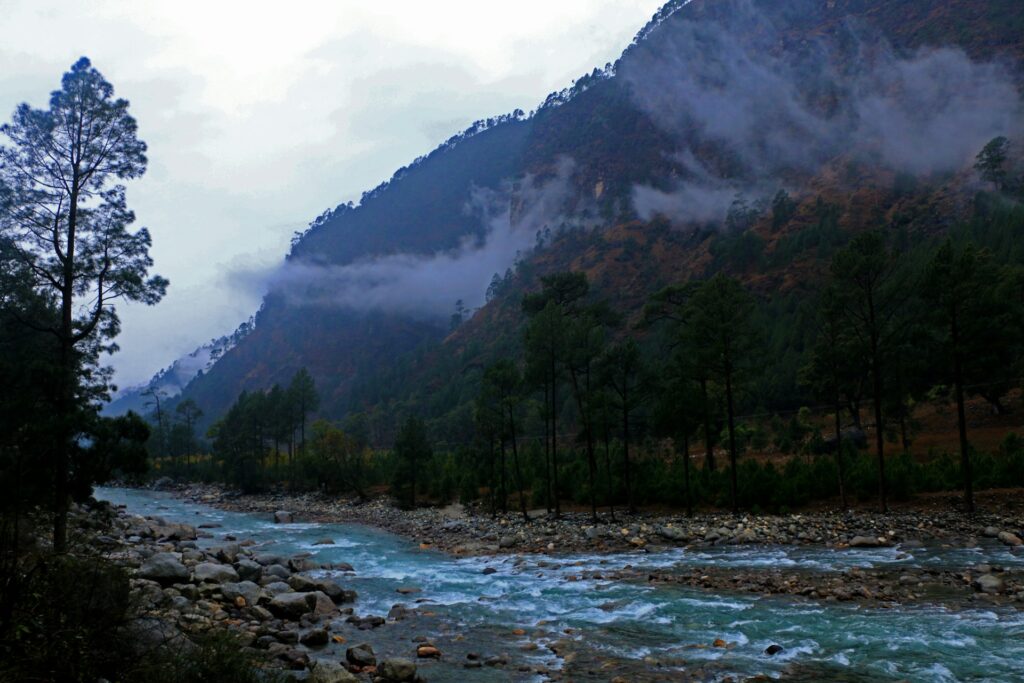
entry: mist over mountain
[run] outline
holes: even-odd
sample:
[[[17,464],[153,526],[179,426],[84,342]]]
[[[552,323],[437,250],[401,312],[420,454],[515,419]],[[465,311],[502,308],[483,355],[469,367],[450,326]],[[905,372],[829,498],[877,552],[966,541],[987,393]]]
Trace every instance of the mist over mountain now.
[[[233,348],[251,332],[254,322],[250,320],[241,324],[233,333],[212,340],[198,347],[191,352],[177,359],[146,382],[121,389],[114,395],[113,400],[104,407],[104,414],[115,416],[124,414],[131,410],[142,415],[150,412],[154,394],[162,400],[169,400],[178,397],[192,381],[210,370],[221,357]]]
[[[380,438],[386,441],[396,419],[411,412],[456,423],[465,420],[478,365],[516,344],[521,323],[517,300],[545,273],[568,269],[587,271],[595,288],[633,317],[649,294],[664,285],[727,270],[762,288],[799,298],[798,280],[811,288],[828,250],[854,232],[897,220],[901,230],[937,231],[950,224],[967,203],[971,160],[989,138],[1021,132],[1021,45],[1014,2],[933,2],[862,0],[784,3],[749,0],[669,2],[639,33],[618,62],[595,69],[527,114],[521,111],[479,122],[352,203],[324,212],[296,242],[283,264],[267,271],[238,274],[234,281],[267,292],[251,333],[184,389],[212,420],[243,390],[265,389],[308,367],[324,397],[320,412],[335,419],[355,410],[377,414]],[[477,314],[453,331],[448,320],[460,300]],[[790,192],[792,206],[773,218],[769,204],[781,189]]]
[[[348,264],[331,264],[308,258],[290,259],[266,276],[266,286],[271,294],[282,297],[289,306],[306,306],[345,309],[356,311],[383,311],[433,319],[448,319],[457,300],[472,308],[483,306],[488,282],[493,274],[505,272],[515,260],[533,247],[541,231],[561,228],[573,219],[566,214],[566,204],[571,195],[572,159],[560,161],[552,177],[542,178],[530,174],[516,182],[504,182],[498,189],[474,188],[463,212],[478,222],[480,232],[462,236],[458,247],[429,254],[405,252],[362,258]]]
[[[618,71],[640,107],[679,143],[672,157],[680,172],[666,190],[639,184],[634,191],[635,209],[645,220],[660,212],[678,220],[721,220],[737,195],[763,196],[788,183],[800,182],[837,157],[916,175],[953,172],[968,166],[980,147],[997,135],[1016,135],[1022,129],[1024,107],[1009,66],[1003,60],[973,61],[961,48],[925,46],[901,55],[879,31],[850,19],[827,36],[816,36],[792,49],[778,49],[785,44],[784,28],[750,2],[740,2],[733,13],[710,19],[680,14],[672,18],[665,39],[640,45]]]

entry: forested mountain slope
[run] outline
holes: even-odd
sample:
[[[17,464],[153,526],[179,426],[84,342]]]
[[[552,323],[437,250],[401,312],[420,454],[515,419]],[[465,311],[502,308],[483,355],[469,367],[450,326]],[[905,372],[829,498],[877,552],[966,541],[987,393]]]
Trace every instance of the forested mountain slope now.
[[[521,295],[537,288],[539,275],[569,269],[587,271],[595,292],[635,323],[648,296],[661,287],[725,270],[748,282],[761,298],[768,345],[782,360],[756,398],[759,406],[799,402],[794,373],[802,346],[801,306],[820,278],[832,252],[858,230],[885,226],[910,245],[970,218],[979,183],[970,166],[987,139],[1020,131],[1024,18],[1016,1],[828,0],[784,3],[767,0],[677,0],[664,7],[617,62],[580,79],[527,116],[520,112],[477,124],[364,196],[358,206],[343,205],[315,220],[274,275],[252,332],[184,390],[213,419],[242,392],[285,382],[301,367],[309,368],[323,396],[320,412],[334,419],[354,410],[371,414],[376,440],[389,442],[395,422],[410,412],[431,417],[440,433],[456,438],[471,428],[471,401],[482,365],[503,353],[518,354]],[[469,311],[453,332],[450,317],[460,299]]]

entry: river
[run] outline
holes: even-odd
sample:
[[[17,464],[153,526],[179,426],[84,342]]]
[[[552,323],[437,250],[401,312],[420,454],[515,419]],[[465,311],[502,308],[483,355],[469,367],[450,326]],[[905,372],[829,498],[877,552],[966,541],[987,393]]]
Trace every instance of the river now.
[[[581,573],[629,566],[659,568],[700,565],[751,567],[775,565],[840,571],[854,565],[903,564],[965,567],[978,562],[1022,566],[1024,555],[992,544],[980,549],[875,549],[852,551],[802,547],[731,547],[709,551],[678,550],[610,555],[452,557],[417,546],[405,539],[364,526],[340,524],[275,524],[266,516],[222,511],[155,492],[103,488],[95,496],[126,506],[129,512],[192,524],[220,524],[200,545],[222,545],[224,534],[255,541],[262,549],[287,555],[307,551],[319,563],[349,562],[357,574],[338,574],[338,583],[358,591],[357,614],[386,614],[393,604],[425,599],[424,606],[471,650],[473,646],[517,648],[532,642],[541,646],[525,657],[555,669],[561,662],[544,646],[561,639],[575,639],[588,653],[615,659],[654,659],[662,662],[670,679],[672,664],[701,668],[714,677],[763,675],[803,680],[884,681],[1024,681],[1024,611],[985,605],[958,610],[926,605],[883,608],[703,591],[584,577]],[[422,670],[429,681],[510,680],[516,675],[485,669],[468,672],[445,651],[445,659]],[[423,592],[405,598],[395,592],[400,587],[419,587]],[[771,658],[763,652],[774,643],[785,649]],[[324,537],[334,539],[334,545],[314,545]],[[710,646],[718,638],[730,644],[728,648]]]

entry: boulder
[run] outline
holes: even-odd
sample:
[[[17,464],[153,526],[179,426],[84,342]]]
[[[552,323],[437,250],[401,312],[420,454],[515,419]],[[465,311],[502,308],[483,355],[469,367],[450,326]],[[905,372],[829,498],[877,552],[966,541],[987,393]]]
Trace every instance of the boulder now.
[[[280,581],[273,581],[262,584],[263,589],[266,594],[272,597],[275,597],[280,594],[289,593],[294,592],[288,584]]]
[[[765,649],[765,654],[769,656],[773,656],[780,653],[784,651],[783,647],[777,644],[772,644]]]
[[[294,517],[291,512],[283,511],[276,511],[273,516],[273,522],[280,524],[289,524],[294,522]]]
[[[185,524],[165,523],[161,521],[150,526],[152,536],[158,539],[174,541],[197,540],[197,530],[193,527]]]
[[[234,568],[229,565],[209,562],[204,562],[195,566],[193,572],[193,581],[197,583],[207,582],[216,583],[236,582],[240,579]]]
[[[736,544],[748,544],[755,543],[758,541],[756,533],[751,528],[744,528],[734,535],[731,540],[731,543]]]
[[[852,538],[849,544],[850,547],[855,548],[871,548],[878,547],[881,545],[877,537],[857,535]]]
[[[320,628],[314,628],[306,631],[300,634],[299,641],[301,644],[312,647],[319,647],[327,644],[329,640],[329,635],[326,629]]]
[[[982,535],[985,537],[991,538],[995,538],[999,535],[1000,531],[997,527],[992,526],[988,526],[983,530]]]
[[[377,662],[374,651],[371,645],[364,643],[347,648],[346,654],[346,660],[354,666],[363,667],[375,666]]]
[[[268,606],[271,612],[281,618],[296,620],[307,614],[312,613],[316,616],[322,616],[334,613],[337,609],[332,600],[320,591],[304,592],[282,593],[272,598]]]
[[[309,577],[298,574],[294,574],[287,579],[288,585],[294,590],[298,592],[309,592],[315,590],[317,590],[315,581]]]
[[[235,564],[236,570],[240,578],[244,580],[256,581],[260,578],[262,571],[261,565],[249,559],[240,559]]]
[[[159,582],[166,585],[187,581],[189,577],[189,571],[181,562],[178,556],[173,553],[158,553],[150,557],[136,572],[139,577]]]
[[[310,593],[282,593],[273,597],[268,606],[270,611],[277,616],[283,618],[297,620],[306,614],[312,612],[316,605],[316,598]]]
[[[321,569],[321,565],[317,562],[307,557],[303,557],[294,557],[288,560],[288,567],[294,572],[299,572],[312,571]]]
[[[402,658],[391,658],[383,661],[378,671],[381,678],[388,683],[412,683],[416,678],[416,666],[412,661]]]
[[[273,577],[278,579],[287,580],[291,575],[291,571],[282,565],[278,564],[272,564],[263,568],[262,575],[263,578]]]
[[[657,533],[664,539],[674,541],[685,541],[689,540],[687,533],[681,529],[673,526],[663,526],[658,529]]]
[[[318,660],[313,663],[310,673],[307,679],[308,683],[359,683],[360,679],[346,670],[342,665],[334,662],[323,660]]]
[[[238,559],[239,554],[241,550],[239,544],[228,544],[216,550],[216,558],[223,563],[234,564]]]
[[[257,604],[261,591],[260,587],[256,584],[250,581],[224,583],[221,587],[221,591],[223,595],[228,601],[235,602],[238,597],[244,599],[246,606],[252,606]]]
[[[321,591],[312,591],[315,598],[314,616],[329,616],[338,613],[338,609],[333,600]]]
[[[1016,535],[1007,531],[1001,531],[997,537],[999,541],[1008,546],[1015,547],[1021,546],[1024,542],[1023,540]]]
[[[335,603],[339,604],[349,602],[354,602],[357,596],[354,591],[344,589],[337,583],[329,579],[317,579],[314,584],[314,590],[318,590],[329,596]]]
[[[282,565],[285,563],[285,559],[279,554],[267,552],[263,552],[261,553],[255,553],[252,559],[256,562],[263,566],[278,565]]]
[[[1004,588],[1004,583],[1001,578],[991,574],[984,574],[973,581],[972,584],[977,591],[988,594],[997,594],[1002,592]]]

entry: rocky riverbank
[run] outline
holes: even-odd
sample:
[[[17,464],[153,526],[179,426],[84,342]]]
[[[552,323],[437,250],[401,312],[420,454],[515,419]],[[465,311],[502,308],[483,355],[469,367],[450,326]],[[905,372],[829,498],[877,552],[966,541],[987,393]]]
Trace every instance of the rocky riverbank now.
[[[106,532],[94,539],[110,560],[132,570],[131,587],[136,613],[131,632],[149,646],[189,650],[192,637],[223,628],[233,633],[241,646],[263,654],[283,668],[309,672],[308,680],[317,683],[343,683],[372,680],[381,683],[418,682],[416,656],[432,656],[427,642],[409,646],[409,658],[378,659],[371,645],[358,643],[345,649],[346,665],[328,659],[318,660],[312,654],[328,645],[346,643],[353,634],[402,619],[406,615],[398,608],[386,616],[356,616],[351,605],[357,596],[331,579],[315,577],[316,570],[352,571],[348,565],[323,567],[302,555],[287,557],[260,551],[249,540],[201,549],[196,541],[208,532],[188,525],[168,522],[158,517],[140,517],[117,509],[110,510]]]
[[[712,680],[727,667],[727,660],[699,663],[617,659],[568,634],[508,628],[486,633],[464,633],[438,616],[417,589],[399,589],[394,607],[380,614],[357,613],[358,600],[346,578],[359,570],[339,561],[325,567],[304,553],[282,557],[244,537],[221,533],[214,522],[194,527],[155,517],[140,517],[115,508],[107,510],[109,522],[95,539],[109,557],[132,571],[132,588],[140,611],[135,630],[150,641],[187,648],[190,637],[223,628],[236,634],[242,646],[303,678],[322,682],[411,681],[430,673],[432,666],[488,669],[503,679],[584,680],[674,680],[681,666],[697,680]],[[1020,524],[1015,514],[968,518],[951,513],[821,513],[771,517],[704,515],[693,518],[645,515],[596,526],[576,512],[557,520],[539,514],[528,524],[514,514],[493,518],[459,507],[402,512],[380,501],[364,504],[315,496],[241,496],[212,487],[192,486],[175,489],[176,496],[277,521],[358,522],[398,532],[422,545],[458,554],[523,555],[503,562],[530,571],[558,571],[562,581],[590,580],[672,585],[720,594],[739,593],[826,602],[857,601],[876,608],[918,602],[957,607],[991,603],[1024,607],[1024,577],[1018,569],[997,566],[869,568],[815,571],[768,567],[732,567],[713,564],[716,553],[733,552],[719,546],[813,546],[834,548],[836,556],[879,553],[879,548],[898,545],[910,552],[922,545],[957,547],[982,543],[1016,552]],[[647,553],[675,546],[709,553],[706,565],[636,569],[613,557],[566,563],[560,554],[629,552],[641,564]],[[899,558],[899,549],[880,551]]]
[[[225,509],[264,514],[282,513],[303,520],[368,524],[393,532],[428,547],[458,555],[653,552],[673,547],[703,550],[724,546],[751,545],[824,547],[856,554],[863,549],[894,547],[911,551],[919,547],[973,548],[981,544],[999,545],[1024,554],[1024,511],[1011,502],[1002,506],[1004,514],[986,513],[971,516],[951,510],[903,510],[884,514],[866,511],[818,512],[776,516],[757,516],[722,513],[694,515],[618,515],[614,523],[607,515],[596,525],[586,513],[565,513],[558,520],[542,511],[533,511],[529,523],[519,514],[505,513],[494,517],[460,506],[401,511],[382,499],[364,503],[309,494],[296,495],[272,494],[242,496],[209,486],[189,486],[175,490],[179,496]],[[812,599],[882,603],[938,602],[954,606],[980,600],[1024,606],[1024,578],[1017,572],[986,564],[972,564],[964,567],[879,569],[871,570],[855,568],[842,572],[786,571],[772,568],[744,571],[727,568],[703,567],[654,575],[649,580],[701,588],[773,595],[797,595]],[[639,578],[623,573],[623,580]]]
[[[323,683],[422,683],[443,657],[449,669],[489,671],[486,680],[580,680],[657,681],[677,680],[679,663],[618,658],[587,646],[586,641],[542,629],[488,628],[486,633],[466,633],[457,625],[444,622],[431,608],[431,600],[419,596],[420,588],[398,588],[395,603],[386,614],[357,613],[358,596],[344,585],[356,569],[344,562],[317,564],[307,552],[286,556],[265,550],[251,540],[218,533],[216,522],[191,526],[155,516],[138,516],[102,503],[79,513],[87,537],[79,541],[101,550],[104,557],[129,570],[134,608],[130,631],[143,653],[164,647],[187,656],[201,637],[220,630],[231,633],[239,646],[286,675],[286,679]],[[715,681],[725,663],[704,663],[686,668],[688,681]],[[275,516],[282,524],[292,521],[291,514],[280,510]]]
[[[628,570],[602,574],[605,579],[645,581],[657,585],[679,585],[719,592],[735,592],[831,602],[859,602],[884,607],[919,602],[942,604],[953,609],[974,603],[1014,605],[1024,609],[1024,572],[991,565],[980,564],[966,569],[941,569],[905,567],[899,569],[854,567],[840,572],[827,572],[764,567],[754,570],[705,566],[653,573]]]
[[[456,505],[407,511],[393,507],[385,497],[366,502],[314,494],[291,494],[279,493],[243,495],[210,485],[169,486],[177,496],[226,510],[267,514],[284,511],[300,521],[359,523],[383,529],[427,546],[456,555],[546,553],[613,552],[681,546],[697,548],[744,544],[825,546],[836,549],[926,544],[953,547],[973,547],[988,537],[1010,547],[1024,546],[1024,502],[1000,504],[1001,513],[979,513],[973,516],[951,510],[904,509],[883,514],[869,511],[822,511],[784,515],[753,515],[718,512],[693,515],[639,513],[632,516],[619,511],[614,519],[603,510],[596,524],[589,513],[567,512],[557,519],[543,510],[529,511],[529,523],[517,512],[499,513],[494,517],[479,509]]]

